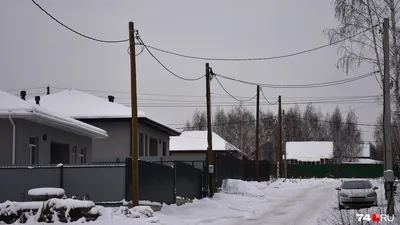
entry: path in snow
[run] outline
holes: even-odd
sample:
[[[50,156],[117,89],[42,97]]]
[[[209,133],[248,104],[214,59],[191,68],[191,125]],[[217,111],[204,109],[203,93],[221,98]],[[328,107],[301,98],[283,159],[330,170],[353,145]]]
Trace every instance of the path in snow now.
[[[311,180],[300,180],[296,183],[290,181],[284,182],[280,181],[267,185],[248,185],[239,183],[237,188],[233,184],[233,190],[243,190],[245,196],[225,193],[218,194],[212,199],[203,199],[191,205],[168,208],[158,216],[160,219],[161,224],[172,224],[172,216],[175,219],[179,218],[180,224],[203,225],[239,225],[243,224],[256,225],[266,225],[270,224],[279,225],[313,225],[326,209],[332,208],[331,204],[334,203],[336,193],[335,189],[341,182],[337,180],[309,179]]]

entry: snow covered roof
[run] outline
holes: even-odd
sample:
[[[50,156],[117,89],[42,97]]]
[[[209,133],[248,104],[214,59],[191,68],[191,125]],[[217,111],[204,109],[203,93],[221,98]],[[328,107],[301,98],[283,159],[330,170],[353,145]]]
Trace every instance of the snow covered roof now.
[[[30,103],[19,98],[15,96],[0,90],[0,117],[7,117],[12,116],[12,118],[19,118],[24,119],[43,124],[54,127],[71,132],[77,133],[82,135],[87,136],[94,138],[104,138],[108,137],[107,132],[101,129],[96,127],[79,121],[69,117],[62,114],[56,113],[43,108],[43,107]]]
[[[371,159],[364,158],[360,158],[355,160],[357,161],[355,162],[343,162],[343,164],[381,164],[384,162],[382,161]]]
[[[206,151],[208,147],[207,136],[207,131],[183,131],[180,136],[174,137],[170,137],[170,151]],[[213,132],[212,135],[212,143],[214,151],[224,151],[228,150],[242,152],[238,148],[234,146],[225,140],[217,134]]]
[[[320,161],[321,158],[332,158],[333,154],[333,142],[287,142],[286,145],[287,159],[295,159],[301,161]]]
[[[108,100],[87,93],[72,89],[68,89],[70,90],[66,90],[48,95],[41,96],[40,105],[55,112],[62,113],[76,119],[84,119],[107,118],[131,118],[131,108],[124,105],[108,101]],[[144,112],[138,111],[138,117],[145,117]],[[35,103],[35,99],[28,99],[29,102]]]

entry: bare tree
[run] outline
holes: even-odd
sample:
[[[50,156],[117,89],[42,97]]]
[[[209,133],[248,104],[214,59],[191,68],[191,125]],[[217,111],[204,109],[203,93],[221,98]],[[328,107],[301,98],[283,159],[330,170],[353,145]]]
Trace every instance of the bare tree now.
[[[204,110],[201,112],[200,110],[196,109],[194,113],[192,118],[192,122],[191,126],[192,130],[197,130],[201,131],[203,130],[207,130],[207,119],[206,114]]]
[[[333,148],[334,146],[333,152],[334,158],[339,162],[341,162],[343,158],[344,154],[343,143],[343,132],[342,134],[343,128],[343,120],[342,115],[340,110],[337,106],[331,116],[330,123],[330,136],[332,137],[333,143]]]
[[[301,113],[300,109],[298,105],[295,105],[295,107],[290,107],[287,111],[285,115],[284,121],[283,121],[285,129],[285,135],[286,141],[303,141],[302,126],[302,122]]]
[[[214,115],[213,125],[214,123],[213,130],[214,132],[224,138],[228,137],[229,127],[227,116],[225,112],[222,108],[217,108]]]
[[[394,106],[395,112],[392,116],[394,120],[400,121],[400,89],[399,85],[400,73],[400,48],[399,44],[400,33],[396,23],[400,20],[400,0],[334,0],[334,5],[335,17],[340,23],[336,28],[325,30],[325,32],[328,36],[331,43],[335,43],[343,38],[350,37],[365,30],[368,31],[347,40],[337,43],[338,47],[338,53],[341,56],[337,62],[337,67],[344,70],[347,73],[358,68],[363,64],[375,71],[379,71],[380,79],[376,79],[382,89],[381,82],[383,78],[383,54],[382,31],[383,18],[389,18],[390,34],[390,62],[389,62],[393,88],[392,93],[394,97]]]
[[[262,159],[266,159],[270,161],[275,161],[275,156],[276,150],[278,146],[277,137],[278,139],[278,132],[277,118],[275,114],[270,111],[265,111],[267,112],[261,112],[260,115],[260,147],[261,157]],[[285,114],[285,122],[287,117]]]
[[[251,157],[254,153],[255,145],[254,147],[255,139],[255,117],[252,111],[242,105],[240,105],[231,109],[227,114],[227,121],[229,132],[227,133],[226,140],[231,143],[245,153]]]
[[[345,123],[343,127],[343,134],[342,138],[343,144],[343,157],[348,160],[353,162],[355,158],[360,156],[363,148],[362,135],[361,131],[357,126],[357,120],[358,120],[355,113],[352,110],[348,112]]]

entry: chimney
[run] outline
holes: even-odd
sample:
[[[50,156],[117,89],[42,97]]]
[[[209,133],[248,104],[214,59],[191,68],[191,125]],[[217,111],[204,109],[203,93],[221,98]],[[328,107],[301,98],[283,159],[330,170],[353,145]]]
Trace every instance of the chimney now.
[[[109,95],[108,98],[109,102],[114,102],[115,97],[111,95]]]
[[[40,100],[40,96],[35,96],[35,101],[37,105],[41,105],[39,104]]]
[[[26,91],[22,90],[20,93],[20,95],[21,99],[26,100]]]

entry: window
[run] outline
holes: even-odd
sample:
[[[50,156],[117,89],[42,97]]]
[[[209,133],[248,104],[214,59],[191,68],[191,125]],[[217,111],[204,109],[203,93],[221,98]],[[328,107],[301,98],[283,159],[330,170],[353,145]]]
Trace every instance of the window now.
[[[82,148],[84,149],[80,149],[80,155],[79,153],[80,160],[80,164],[85,164],[86,162],[86,157],[87,155],[86,148]]]
[[[144,152],[142,151],[144,151],[143,146],[143,134],[141,133],[139,133],[139,156],[144,156]]]
[[[361,180],[359,181],[355,180],[357,181],[347,181],[343,182],[342,187],[342,189],[368,189],[372,188],[372,184],[368,181],[363,181]]]
[[[38,138],[36,137],[30,137],[29,140],[29,163],[32,164],[38,164]]]
[[[166,143],[167,142],[163,141],[163,148],[162,146],[163,150],[163,156],[167,156],[167,148]]]
[[[77,164],[78,162],[77,158],[78,154],[77,150],[77,146],[73,146],[72,151],[72,164]]]

